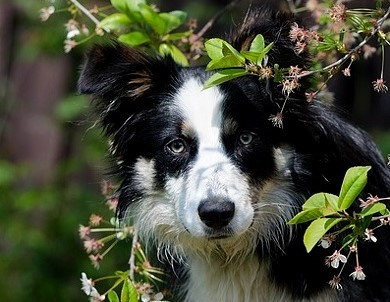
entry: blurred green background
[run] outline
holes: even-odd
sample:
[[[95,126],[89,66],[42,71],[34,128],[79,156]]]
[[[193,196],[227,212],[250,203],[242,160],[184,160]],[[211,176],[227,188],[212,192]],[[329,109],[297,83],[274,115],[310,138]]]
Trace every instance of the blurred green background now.
[[[78,224],[86,224],[91,213],[108,214],[104,199],[100,192],[100,184],[107,169],[105,158],[106,144],[90,113],[88,99],[77,95],[75,86],[85,46],[78,47],[69,54],[64,54],[65,24],[70,17],[67,13],[57,14],[44,23],[39,20],[39,9],[49,5],[52,1],[21,1],[3,0],[0,4],[0,301],[87,301],[87,297],[80,290],[80,273],[85,272],[90,276],[103,276],[117,269],[127,269],[130,242],[122,242],[112,255],[103,261],[99,273],[92,267],[78,236]],[[354,120],[373,134],[385,157],[390,151],[390,95],[374,95],[367,84],[376,78],[380,62],[378,57],[374,62],[362,62],[354,67],[357,75],[341,81],[335,80],[332,85],[339,104],[351,113]],[[201,25],[230,1],[161,1],[157,3],[165,10],[180,9],[190,12],[190,17],[199,19]],[[223,25],[238,22],[228,13],[209,36],[229,32],[231,27]],[[242,5],[233,12],[238,15],[243,15],[248,3],[242,0]],[[92,3],[108,4],[108,1],[88,1]],[[390,79],[388,67],[384,79]],[[370,2],[358,1],[358,5]]]

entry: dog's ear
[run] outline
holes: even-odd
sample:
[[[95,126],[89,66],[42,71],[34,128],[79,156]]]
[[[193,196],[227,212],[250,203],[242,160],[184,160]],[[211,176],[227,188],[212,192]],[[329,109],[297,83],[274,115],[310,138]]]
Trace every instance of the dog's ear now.
[[[277,63],[281,68],[299,65],[297,66],[303,67],[306,63],[306,56],[304,53],[298,54],[295,51],[295,44],[290,38],[290,32],[291,28],[295,23],[295,19],[293,14],[288,12],[282,12],[267,4],[264,4],[260,6],[250,8],[240,26],[233,32],[230,40],[233,46],[239,50],[248,50],[253,40],[257,34],[262,34],[265,40],[266,44],[274,43],[272,48],[268,55],[268,64],[272,66]]]
[[[100,97],[108,96],[110,98],[121,96],[136,98],[140,97],[152,89],[166,82],[170,75],[166,74],[176,68],[173,60],[169,57],[161,58],[149,56],[137,50],[130,48],[118,43],[114,43],[109,45],[96,45],[86,54],[86,61],[82,69],[78,84],[78,89],[81,94],[91,94]]]
[[[143,110],[143,106],[154,99],[151,96],[169,88],[171,83],[175,80],[179,67],[176,65],[171,57],[160,57],[149,55],[134,49],[118,43],[113,43],[104,45],[96,45],[87,53],[85,62],[82,68],[80,77],[78,83],[78,91],[83,94],[89,94],[93,96],[94,104],[101,123],[109,136],[114,135],[126,122],[130,116],[134,116]]]

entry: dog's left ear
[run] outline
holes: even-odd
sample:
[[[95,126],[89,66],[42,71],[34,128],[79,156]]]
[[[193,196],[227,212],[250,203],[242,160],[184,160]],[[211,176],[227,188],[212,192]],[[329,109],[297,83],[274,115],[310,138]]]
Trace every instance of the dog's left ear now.
[[[289,12],[284,12],[277,10],[272,6],[268,4],[264,4],[259,6],[250,8],[240,26],[233,32],[230,40],[233,46],[239,50],[248,50],[253,40],[257,34],[262,34],[267,44],[273,43],[273,46],[271,50],[268,54],[269,59],[268,64],[272,66],[277,63],[281,68],[299,65],[302,68],[306,63],[307,57],[305,53],[297,54],[295,50],[296,44],[290,39],[290,32],[292,27],[295,23],[295,18],[293,14]]]

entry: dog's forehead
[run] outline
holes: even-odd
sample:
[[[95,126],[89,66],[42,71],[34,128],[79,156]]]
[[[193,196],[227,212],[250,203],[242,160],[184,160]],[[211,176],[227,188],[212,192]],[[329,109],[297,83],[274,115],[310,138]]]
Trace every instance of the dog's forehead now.
[[[223,95],[217,87],[213,87],[206,89],[203,88],[203,84],[201,80],[194,77],[190,77],[184,81],[182,86],[178,90],[174,98],[174,103],[184,118],[184,122],[187,128],[191,128],[198,136],[209,136],[214,132],[219,132],[223,122],[223,118],[222,116],[223,112],[222,108],[224,99]]]

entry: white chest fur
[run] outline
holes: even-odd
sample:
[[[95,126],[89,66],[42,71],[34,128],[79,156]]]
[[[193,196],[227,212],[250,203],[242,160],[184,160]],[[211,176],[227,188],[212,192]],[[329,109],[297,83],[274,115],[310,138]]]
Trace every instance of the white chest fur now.
[[[234,263],[222,264],[217,261],[206,261],[200,258],[192,258],[190,265],[190,269],[185,302],[199,302],[197,301],[207,302],[289,302],[308,301],[325,302],[335,301],[335,296],[329,289],[312,299],[297,300],[292,298],[286,290],[272,283],[267,276],[267,263],[260,264],[258,260],[255,256],[250,256],[245,261],[238,263]]]

